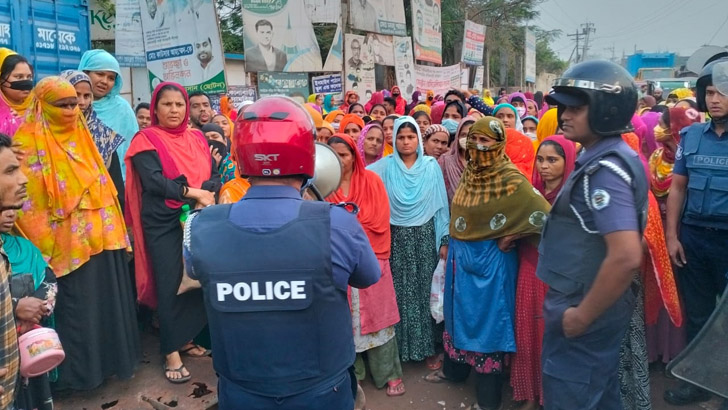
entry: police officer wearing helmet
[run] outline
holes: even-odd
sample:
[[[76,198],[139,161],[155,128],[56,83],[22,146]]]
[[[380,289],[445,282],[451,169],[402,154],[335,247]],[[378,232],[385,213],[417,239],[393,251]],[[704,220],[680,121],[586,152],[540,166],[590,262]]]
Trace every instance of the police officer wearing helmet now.
[[[670,193],[667,200],[666,237],[669,254],[677,269],[680,292],[685,305],[687,322],[686,327],[687,340],[691,341],[707,321],[716,306],[716,301],[726,287],[726,275],[728,269],[728,168],[728,96],[721,93],[713,84],[712,71],[717,64],[728,64],[728,58],[724,57],[706,64],[696,82],[698,110],[711,114],[711,120],[706,123],[696,123],[680,131],[680,140],[676,154]],[[711,399],[708,392],[688,383],[683,383],[675,389],[666,391],[663,398],[672,405],[683,405]],[[722,408],[728,409],[728,402]]]
[[[244,198],[235,204],[213,206],[191,215],[185,227],[185,257],[188,274],[202,284],[214,352],[213,363],[219,378],[219,409],[352,409],[355,404],[349,370],[355,359],[350,312],[347,298],[347,286],[365,288],[378,281],[380,276],[379,264],[366,236],[355,216],[344,209],[325,202],[303,201],[300,192],[305,181],[313,177],[315,154],[313,122],[302,106],[287,97],[267,97],[249,106],[236,124],[234,137],[240,174],[248,177],[251,187]]]
[[[568,178],[554,204],[545,226],[540,244],[537,276],[549,286],[544,305],[545,330],[542,355],[544,409],[622,409],[618,378],[619,350],[632,314],[635,295],[631,287],[633,277],[640,265],[642,251],[641,238],[646,220],[648,182],[644,168],[637,154],[621,139],[621,134],[632,130],[631,119],[637,104],[637,90],[632,78],[624,68],[608,61],[589,61],[572,66],[555,83],[552,91],[546,98],[547,102],[558,107],[559,124],[565,137],[582,145],[583,151],[577,159],[575,171]]]

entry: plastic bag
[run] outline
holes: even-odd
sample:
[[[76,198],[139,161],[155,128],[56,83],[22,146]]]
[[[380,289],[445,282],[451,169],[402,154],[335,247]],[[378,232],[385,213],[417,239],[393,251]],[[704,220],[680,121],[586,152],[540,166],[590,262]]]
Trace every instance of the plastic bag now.
[[[440,259],[433,274],[431,287],[430,302],[430,309],[432,317],[435,319],[436,323],[441,323],[444,319],[444,311],[443,313],[444,304],[445,268],[446,260]]]

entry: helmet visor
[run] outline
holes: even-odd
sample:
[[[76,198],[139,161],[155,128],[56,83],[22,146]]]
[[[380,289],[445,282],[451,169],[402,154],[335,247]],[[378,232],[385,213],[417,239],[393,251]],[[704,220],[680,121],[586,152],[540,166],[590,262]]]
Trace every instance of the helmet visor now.
[[[712,70],[712,80],[713,84],[719,92],[725,96],[728,96],[728,61],[723,61],[715,64]]]

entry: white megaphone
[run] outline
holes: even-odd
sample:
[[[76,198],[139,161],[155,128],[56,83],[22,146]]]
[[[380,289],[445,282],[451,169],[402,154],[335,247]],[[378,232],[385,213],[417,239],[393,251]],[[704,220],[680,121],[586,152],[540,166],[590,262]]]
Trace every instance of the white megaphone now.
[[[315,143],[315,167],[314,176],[307,187],[313,192],[317,199],[322,201],[339,187],[342,176],[342,172],[341,163],[338,156],[334,150],[326,144],[320,143]]]

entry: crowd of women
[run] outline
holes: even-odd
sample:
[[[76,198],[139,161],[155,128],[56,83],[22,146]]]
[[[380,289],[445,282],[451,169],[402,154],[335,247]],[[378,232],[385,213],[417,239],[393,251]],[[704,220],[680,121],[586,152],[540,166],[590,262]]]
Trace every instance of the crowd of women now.
[[[316,141],[329,145],[340,157],[343,175],[340,187],[325,200],[357,203],[358,217],[378,258],[382,275],[376,286],[348,291],[357,357],[355,364],[357,379],[364,380],[367,366],[375,385],[392,397],[405,394],[401,362],[425,361],[431,372],[425,380],[435,383],[463,381],[475,369],[477,402],[472,408],[498,409],[507,373],[516,399],[527,408],[537,408],[542,400],[540,352],[544,328],[541,310],[547,287],[535,277],[541,227],[557,195],[574,167],[580,147],[558,134],[557,110],[544,103],[542,93],[500,92],[495,102],[488,91],[451,90],[443,95],[415,92],[408,101],[397,86],[377,92],[363,105],[351,91],[337,108],[331,95],[312,95],[305,105],[317,129]],[[235,117],[248,106],[232,107],[224,100],[219,114],[211,112],[209,97],[170,82],[156,86],[150,104],[133,109],[119,94],[122,87],[119,65],[111,55],[101,50],[86,51],[78,68],[33,83],[33,70],[25,57],[0,48],[0,132],[11,136],[18,149],[23,172],[28,176],[28,197],[21,210],[2,213],[2,241],[15,275],[31,274],[35,284],[24,294],[14,295],[19,333],[39,324],[56,328],[67,356],[55,372],[18,385],[17,408],[52,408],[51,390],[85,390],[97,387],[110,376],[131,377],[140,358],[136,302],[157,312],[164,376],[175,384],[191,379],[182,356],[202,357],[211,355],[204,340],[206,321],[200,289],[181,292],[183,224],[188,209],[240,200],[250,185],[237,173],[231,135]],[[652,189],[643,268],[634,281],[643,290],[623,347],[621,378],[624,408],[650,409],[648,362],[672,359],[684,345],[681,312],[662,227],[680,129],[701,119],[690,90],[675,90],[673,101],[660,102],[646,94],[632,120],[636,132],[622,136],[641,155]],[[436,323],[431,313],[432,274],[444,268],[444,322]]]

